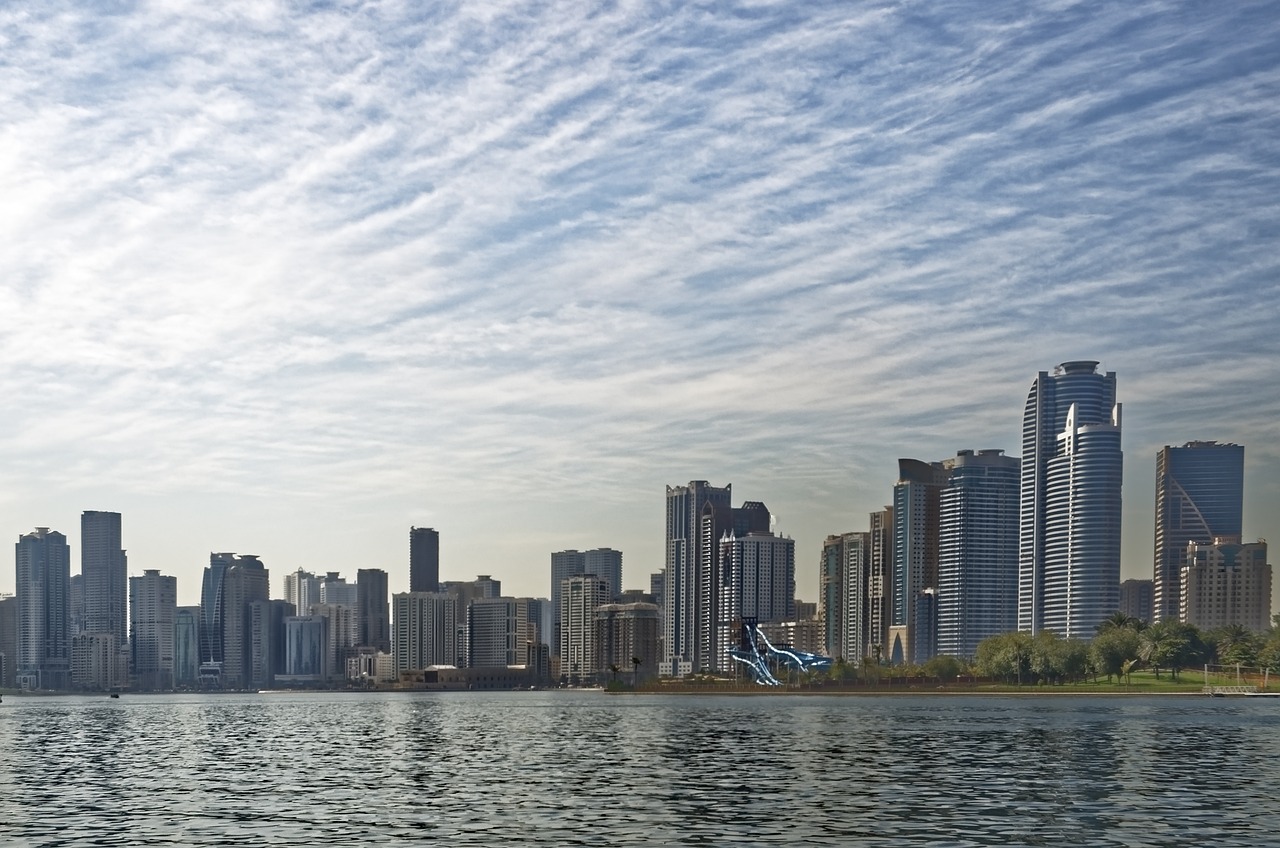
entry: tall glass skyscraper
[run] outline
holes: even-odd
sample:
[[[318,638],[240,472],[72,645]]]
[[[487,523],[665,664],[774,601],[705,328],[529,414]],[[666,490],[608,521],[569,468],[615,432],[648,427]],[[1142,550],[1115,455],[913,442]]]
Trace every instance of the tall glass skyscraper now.
[[[1019,630],[1032,633],[1050,629],[1067,638],[1091,638],[1097,625],[1118,608],[1121,534],[1121,488],[1122,482],[1121,407],[1116,401],[1116,373],[1097,374],[1097,361],[1073,361],[1060,364],[1053,372],[1040,372],[1030,390],[1024,411],[1019,534]]]
[[[731,486],[715,487],[704,481],[691,481],[688,486],[666,487],[666,504],[664,622],[665,657],[691,662],[695,669],[702,668],[699,634],[711,624],[714,611],[700,605],[702,584],[720,539],[718,516],[731,516]]]
[[[1155,557],[1153,580],[1153,619],[1179,618],[1180,570],[1186,563],[1188,542],[1212,544],[1216,538],[1230,538],[1238,542],[1242,533],[1244,447],[1233,444],[1219,444],[1213,441],[1195,441],[1176,447],[1164,446],[1156,456]]]
[[[85,633],[109,633],[115,636],[117,646],[126,646],[128,637],[127,600],[128,586],[126,553],[122,548],[121,513],[98,511],[84,511],[81,517],[81,572],[84,581],[83,600],[83,624]]]
[[[1003,450],[961,451],[952,462],[947,486],[941,493],[939,527],[938,604],[938,653],[958,657],[974,657],[979,642],[988,637],[1016,629],[1018,594],[1018,535],[1020,467],[1019,459],[1003,455]]]

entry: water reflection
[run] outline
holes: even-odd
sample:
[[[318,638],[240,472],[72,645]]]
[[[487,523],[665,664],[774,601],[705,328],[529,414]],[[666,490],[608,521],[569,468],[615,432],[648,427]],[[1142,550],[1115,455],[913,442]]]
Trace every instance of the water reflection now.
[[[596,693],[543,693],[310,694],[94,698],[13,698],[0,705],[0,833],[6,843],[64,845],[158,844],[207,845],[397,844],[427,838],[459,845],[490,845],[511,839],[530,844],[851,845],[1258,845],[1280,830],[1271,790],[1280,774],[1280,702],[1243,700],[929,697],[611,697]]]

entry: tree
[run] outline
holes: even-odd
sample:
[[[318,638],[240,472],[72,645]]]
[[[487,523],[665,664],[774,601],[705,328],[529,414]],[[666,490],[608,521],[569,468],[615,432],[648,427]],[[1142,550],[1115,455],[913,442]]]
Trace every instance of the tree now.
[[[1021,684],[1024,678],[1029,675],[1032,638],[1028,633],[1014,632],[989,637],[979,643],[975,657],[975,665],[981,675]]]
[[[638,669],[642,663],[642,659],[634,655],[631,659],[631,663],[633,666],[633,688],[637,687],[638,673]]]
[[[1132,661],[1140,657],[1140,636],[1135,630],[1122,627],[1114,627],[1100,631],[1091,642],[1088,649],[1088,656],[1097,672],[1105,675],[1108,682],[1126,672],[1126,661],[1132,666]]]
[[[1203,645],[1199,632],[1195,627],[1172,618],[1167,618],[1140,633],[1140,658],[1154,669],[1158,680],[1161,667],[1169,669],[1171,678],[1176,681],[1182,668],[1199,660],[1204,654]]]
[[[1216,648],[1218,663],[1229,665],[1257,666],[1258,662],[1258,655],[1264,644],[1262,639],[1256,634],[1239,624],[1225,626],[1214,631],[1208,635],[1208,641]]]
[[[926,662],[923,667],[924,675],[938,679],[941,682],[951,682],[964,671],[964,664],[956,657],[945,655],[940,655],[934,657]]]
[[[1146,622],[1121,611],[1116,611],[1106,618],[1096,629],[1097,634],[1113,629],[1127,629],[1139,632],[1147,627]]]

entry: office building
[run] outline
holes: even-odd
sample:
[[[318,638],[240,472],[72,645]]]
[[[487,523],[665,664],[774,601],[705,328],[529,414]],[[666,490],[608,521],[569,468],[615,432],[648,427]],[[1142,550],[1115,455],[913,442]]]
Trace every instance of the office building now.
[[[177,609],[176,577],[161,575],[157,569],[147,569],[142,575],[128,578],[129,591],[130,633],[129,645],[132,674],[135,687],[142,690],[169,690],[175,688],[175,632]]]
[[[17,684],[21,689],[69,689],[71,682],[70,580],[70,555],[65,535],[42,527],[19,538],[16,548],[16,595],[18,602],[17,626],[18,630]]]
[[[978,643],[991,636],[1017,630],[1020,461],[1004,455],[1002,450],[961,450],[950,464],[945,488],[941,491],[939,509],[938,577],[936,601],[937,615],[937,653],[965,659],[975,656]]]
[[[296,615],[296,608],[287,601],[279,599],[254,599],[248,605],[249,656],[248,665],[248,687],[258,689],[275,687],[276,676],[285,672],[287,659],[287,639],[285,629],[285,619]]]
[[[268,571],[256,556],[222,552],[210,554],[210,566],[205,569],[202,585],[200,639],[201,662],[199,671],[202,686],[227,689],[242,689],[250,687],[251,649],[249,604],[253,600],[268,600]]]
[[[71,637],[71,686],[76,689],[94,691],[109,691],[126,688],[128,659],[114,633],[106,632],[87,632]]]
[[[283,582],[283,598],[302,614],[314,604],[323,602],[321,596],[321,578],[300,568],[295,572],[285,575]]]
[[[926,662],[931,656],[931,644],[917,640],[917,623],[915,615],[920,595],[927,590],[937,590],[940,501],[942,490],[946,484],[950,462],[928,462],[912,459],[899,459],[899,480],[894,487],[893,515],[894,519],[893,552],[889,605],[888,660],[893,664]],[[934,622],[923,622],[926,632],[934,632]]]
[[[1203,631],[1234,625],[1238,625],[1258,633],[1267,632],[1272,624],[1271,615],[1272,569],[1267,560],[1267,545],[1265,541],[1243,544],[1238,537],[1225,537],[1206,543],[1190,542],[1187,547],[1186,562],[1180,574],[1180,618],[1184,623],[1191,624]]]
[[[84,613],[83,630],[87,633],[112,633],[116,638],[117,645],[124,646],[128,639],[127,598],[128,585],[126,553],[122,548],[121,514],[112,512],[84,511],[81,518],[81,537],[80,542]]]
[[[527,662],[530,627],[527,599],[507,597],[476,598],[467,607],[466,632],[466,667],[490,667],[523,665]]]
[[[657,604],[638,602],[624,604],[608,603],[595,608],[596,637],[599,671],[613,675],[621,673],[633,683],[639,683],[656,677],[661,659],[660,648],[661,615]]]
[[[871,641],[872,585],[870,566],[870,534],[864,531],[827,536],[821,552],[819,617],[822,623],[823,641],[820,653],[856,664],[869,653]]]
[[[563,581],[570,577],[585,574],[593,574],[605,580],[608,586],[610,600],[622,592],[622,552],[608,548],[599,548],[582,552],[572,549],[551,553],[551,566],[552,654],[558,656],[559,644],[559,628],[560,592]]]
[[[1135,579],[1127,579],[1120,584],[1119,605],[1118,610],[1131,618],[1150,624],[1153,620],[1153,580]]]
[[[663,588],[664,666],[678,667],[679,662],[688,662],[695,668],[703,668],[699,635],[707,627],[714,626],[714,611],[701,604],[703,583],[716,555],[724,521],[731,507],[731,486],[715,487],[704,481],[692,481],[686,486],[666,487],[665,584]],[[680,661],[673,666],[668,659]]]
[[[410,592],[440,592],[439,532],[432,528],[411,527],[410,536]]]
[[[742,537],[730,531],[722,537],[718,547],[719,569],[723,581],[718,599],[719,607],[716,611],[716,638],[713,644],[713,652],[704,658],[704,666],[715,672],[733,672],[735,664],[727,650],[739,642],[740,622],[750,619],[760,623],[795,620],[795,578],[794,539],[777,536],[766,530],[752,530]]]
[[[174,636],[174,686],[179,689],[191,689],[199,686],[200,648],[199,636],[200,632],[201,610],[200,606],[183,606],[177,608],[175,615]]]
[[[389,584],[387,572],[380,569],[358,569],[357,574],[357,584],[358,592],[356,607],[359,621],[357,639],[357,645],[374,647],[378,652],[391,653],[391,623],[389,604]]]
[[[17,689],[16,677],[18,650],[18,601],[16,596],[0,595],[0,689]]]
[[[283,673],[276,674],[276,684],[284,686],[312,686],[324,684],[331,676],[330,661],[330,643],[328,633],[328,619],[320,615],[304,615],[300,616],[287,616],[284,620],[285,648],[285,660]]]
[[[1179,616],[1181,570],[1186,563],[1187,545],[1192,542],[1211,544],[1215,538],[1238,538],[1242,535],[1244,447],[1234,444],[1219,444],[1213,441],[1193,441],[1178,447],[1165,446],[1158,452],[1156,461],[1155,560],[1153,579],[1153,622]]]
[[[405,671],[426,669],[435,666],[454,666],[458,665],[457,614],[457,597],[447,593],[410,592],[394,594],[392,598],[392,652],[394,659],[396,678]]]
[[[610,601],[608,583],[596,575],[585,574],[570,577],[563,582],[561,589],[561,624],[560,675],[571,684],[591,683],[599,668],[599,655],[595,617],[596,609]]]
[[[73,574],[70,578],[69,586],[70,604],[70,632],[73,636],[85,632],[84,578],[82,574]]]
[[[1019,563],[1019,630],[1034,634],[1047,629],[1067,638],[1092,638],[1098,625],[1118,608],[1120,558],[1122,461],[1121,440],[1121,405],[1116,402],[1116,373],[1098,374],[1095,361],[1073,361],[1061,364],[1051,373],[1041,371],[1030,389],[1024,411],[1021,468]]]
[[[888,633],[891,619],[895,522],[893,507],[887,504],[883,509],[869,513],[869,528],[870,556],[869,561],[870,585],[868,590],[870,601],[870,641],[866,654],[879,663],[888,656]]]

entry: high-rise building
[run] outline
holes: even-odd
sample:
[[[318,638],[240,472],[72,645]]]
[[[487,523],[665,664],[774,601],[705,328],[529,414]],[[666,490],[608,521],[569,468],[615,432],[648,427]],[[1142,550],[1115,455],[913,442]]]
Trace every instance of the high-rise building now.
[[[183,689],[195,688],[199,685],[200,649],[200,635],[201,608],[197,606],[183,606],[177,608],[175,615],[174,636],[174,683],[176,688]]]
[[[432,528],[411,527],[410,536],[410,592],[434,592],[440,591],[439,545],[439,532]]]
[[[715,611],[702,605],[704,580],[714,561],[722,531],[731,527],[731,486],[713,487],[706,481],[692,481],[686,486],[666,487],[665,584],[663,588],[664,667],[668,658],[691,663],[695,669],[703,667],[705,661],[701,654],[699,634],[713,625]]]
[[[1218,537],[1240,537],[1242,533],[1244,447],[1234,444],[1219,444],[1213,441],[1193,441],[1178,447],[1165,446],[1158,452],[1156,461],[1155,562],[1153,580],[1153,622],[1178,617],[1180,600],[1180,572],[1186,561],[1188,542],[1209,544]]]
[[[292,605],[302,615],[314,604],[322,602],[321,593],[321,578],[300,568],[295,572],[285,575],[284,580],[284,591],[283,598]]]
[[[81,572],[84,582],[84,633],[112,633],[120,646],[125,646],[128,637],[127,624],[127,562],[125,552],[122,548],[121,514],[112,512],[84,511],[81,518]]]
[[[656,604],[638,602],[623,604],[605,604],[595,608],[596,638],[599,672],[622,673],[635,684],[657,676],[660,657],[660,611]]]
[[[394,594],[392,599],[393,619],[392,653],[394,657],[396,677],[405,671],[426,669],[432,666],[456,666],[458,662],[457,637],[457,597],[447,593],[410,592]]]
[[[1190,542],[1187,547],[1186,562],[1181,572],[1181,620],[1205,631],[1232,625],[1239,625],[1256,632],[1266,632],[1271,625],[1272,568],[1267,561],[1267,543],[1261,540],[1243,545],[1238,537],[1220,537],[1208,543]]]
[[[18,652],[18,601],[16,596],[0,595],[0,689],[10,689],[17,688],[16,679]]]
[[[530,628],[527,599],[508,597],[491,597],[474,599],[467,608],[467,638],[466,663],[468,667],[487,667],[521,665],[526,663]]]
[[[128,655],[121,652],[121,646],[113,632],[87,632],[71,637],[71,685],[78,690],[107,691],[125,687],[127,682]]]
[[[561,588],[561,635],[560,658],[561,676],[571,683],[583,683],[593,680],[599,668],[599,654],[596,639],[595,609],[609,602],[609,587],[604,579],[594,575],[585,574],[572,576],[564,581]]]
[[[328,572],[320,581],[320,604],[339,605],[347,608],[351,613],[344,618],[349,622],[350,632],[341,638],[349,645],[353,646],[359,643],[359,612],[358,608],[359,592],[357,585],[348,582],[337,572]]]
[[[916,638],[918,626],[915,615],[921,594],[937,588],[939,540],[940,500],[951,462],[925,462],[913,459],[899,459],[899,481],[895,484],[893,509],[894,527],[891,584],[888,658],[891,663],[922,663],[931,658],[931,645]],[[934,622],[923,622],[927,632],[935,632]]]
[[[1118,610],[1130,617],[1146,623],[1152,623],[1153,615],[1153,580],[1147,579],[1126,579],[1120,584],[1119,603]]]
[[[753,619],[760,623],[795,620],[795,578],[794,539],[777,536],[768,531],[752,530],[741,537],[730,531],[721,538],[718,553],[723,583],[718,597],[719,607],[716,611],[716,638],[712,644],[713,652],[702,658],[704,666],[720,673],[732,670],[735,664],[727,650],[738,642],[740,623],[743,619]]]
[[[869,533],[870,553],[868,566],[870,577],[869,595],[870,603],[870,631],[867,655],[878,662],[888,657],[888,632],[891,619],[892,599],[894,543],[894,514],[892,506],[886,506],[882,509],[869,514]]]
[[[526,598],[530,626],[529,638],[532,643],[548,644],[551,627],[552,613],[550,600],[546,598]]]
[[[18,636],[17,685],[23,689],[68,689],[71,682],[70,581],[70,553],[64,534],[41,527],[32,533],[21,536],[16,546],[16,593],[18,601]]]
[[[871,612],[870,533],[852,532],[827,537],[823,545],[820,563],[820,593],[819,610],[824,636],[823,653],[856,664],[868,653],[871,642]]]
[[[319,615],[303,615],[299,616],[289,616],[284,619],[285,643],[285,660],[283,673],[278,673],[275,680],[282,685],[315,685],[327,681],[330,676],[329,657],[328,619]]]
[[[177,610],[176,577],[161,575],[157,569],[146,569],[142,576],[129,577],[130,638],[129,643],[132,671],[136,687],[143,690],[169,690],[175,687],[175,626]]]
[[[372,646],[381,652],[389,653],[391,649],[391,631],[389,605],[389,584],[387,572],[380,569],[358,569],[357,574],[358,597],[357,602],[357,612],[359,619],[357,645]]]
[[[551,651],[553,656],[557,656],[559,651],[560,603],[560,594],[563,581],[572,576],[587,574],[593,574],[605,580],[608,585],[610,600],[622,592],[622,552],[608,548],[598,548],[586,551],[571,549],[551,553],[551,606],[552,614]]]
[[[651,573],[649,577],[649,594],[654,598],[654,602],[661,610],[664,605],[665,572],[661,570],[660,571]]]
[[[269,599],[268,572],[257,556],[225,553],[210,554],[210,566],[205,569],[202,585],[200,641],[201,662],[199,671],[202,685],[230,689],[242,689],[250,686],[251,644],[249,605],[251,601]]]
[[[1116,402],[1116,373],[1097,374],[1096,361],[1073,361],[1060,364],[1052,373],[1041,371],[1030,389],[1024,412],[1020,499],[1019,582],[1018,629],[1027,632],[1053,631],[1066,638],[1091,638],[1097,626],[1118,607],[1121,530],[1122,453],[1121,448],[1121,405]]]
[[[737,642],[738,629],[733,620],[724,618],[725,611],[734,607],[726,605],[725,593],[733,591],[730,557],[723,544],[726,538],[744,539],[753,534],[770,534],[771,516],[764,502],[748,501],[737,509],[710,503],[704,505],[700,518],[702,525],[699,535],[704,551],[700,557],[701,571],[699,578],[697,606],[697,655],[700,659],[700,667],[716,671],[730,671],[733,664],[727,653],[729,645]]]
[[[338,679],[345,676],[348,654],[353,645],[355,610],[351,607],[344,604],[328,603],[313,604],[309,611],[311,616],[324,618],[327,622],[326,668],[331,679]]]
[[[951,463],[946,486],[940,494],[937,602],[938,620],[937,653],[971,659],[976,653],[978,643],[988,637],[1017,629],[1018,579],[1018,549],[1020,461],[1004,455],[1002,450],[961,451]]]
[[[248,687],[258,689],[275,687],[275,676],[285,673],[287,658],[285,620],[297,614],[295,607],[287,601],[278,599],[254,599],[248,605],[249,658],[248,663]]]
[[[73,636],[85,632],[84,578],[82,574],[73,574],[70,578],[69,586],[70,604],[70,631]]]

